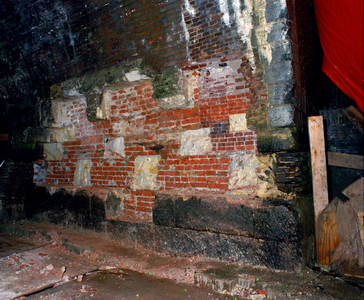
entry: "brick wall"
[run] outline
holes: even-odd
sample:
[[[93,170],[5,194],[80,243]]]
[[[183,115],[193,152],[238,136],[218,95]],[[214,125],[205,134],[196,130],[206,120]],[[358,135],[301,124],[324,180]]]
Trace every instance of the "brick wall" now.
[[[125,218],[131,217],[143,220],[151,220],[155,194],[160,191],[184,191],[188,193],[202,193],[223,194],[229,192],[230,168],[230,154],[256,154],[257,150],[256,133],[245,127],[233,127],[237,124],[231,121],[232,116],[243,116],[250,102],[250,93],[243,89],[238,88],[243,81],[238,81],[237,87],[233,76],[224,76],[232,70],[227,67],[213,68],[209,63],[196,67],[192,64],[186,65],[182,70],[182,77],[197,77],[198,81],[193,90],[193,106],[184,109],[162,110],[152,96],[154,90],[150,79],[116,84],[111,90],[109,106],[109,120],[94,122],[88,121],[86,113],[86,98],[81,96],[57,99],[53,99],[53,109],[62,113],[55,119],[57,130],[70,129],[75,135],[70,139],[60,140],[54,128],[49,135],[48,143],[43,145],[52,147],[62,152],[60,157],[50,150],[46,158],[46,186],[70,187],[75,186],[79,188],[79,184],[92,188],[105,188],[118,190],[123,196],[123,213],[118,217]],[[191,132],[205,132],[209,132],[202,137],[196,136],[195,144],[202,141],[207,145],[208,151],[203,148],[182,153],[182,143],[188,143],[189,135],[184,142],[182,135]],[[90,161],[89,181],[74,181],[80,176],[77,170],[80,161]],[[121,138],[124,146],[122,151],[113,151],[108,148],[109,143]],[[151,171],[148,160],[156,160],[157,171]],[[240,58],[241,66],[247,58]],[[39,169],[40,162],[35,162]],[[218,74],[210,75],[218,70]],[[139,171],[145,174],[139,176]]]
[[[123,215],[150,220],[155,192],[161,191],[184,190],[188,193],[229,193],[253,197],[259,192],[265,174],[257,175],[258,169],[270,168],[257,158],[258,146],[264,145],[259,150],[267,153],[295,147],[293,132],[295,128],[292,86],[293,78],[291,63],[292,59],[287,23],[288,15],[285,1],[247,1],[244,5],[238,0],[228,2],[207,0],[197,1],[108,1],[102,0],[50,2],[40,0],[23,5],[9,2],[5,8],[8,20],[18,25],[20,29],[6,25],[12,30],[9,36],[1,35],[13,45],[15,40],[19,40],[18,50],[26,66],[38,75],[44,85],[53,84],[50,97],[38,98],[33,108],[41,138],[33,137],[27,130],[18,140],[22,143],[41,143],[44,147],[45,163],[35,162],[35,183],[39,185],[117,189],[123,196]],[[53,96],[54,86],[68,84],[76,79],[77,83],[69,94]],[[136,69],[152,79],[132,81],[123,77],[126,73]],[[177,75],[173,83],[166,74],[172,70]],[[111,73],[111,69],[124,72],[118,77]],[[30,40],[21,38],[25,32],[29,32]],[[137,69],[132,63],[138,60]],[[103,99],[108,90],[108,100]],[[178,103],[182,96],[184,103]],[[89,81],[79,79],[88,77]]]

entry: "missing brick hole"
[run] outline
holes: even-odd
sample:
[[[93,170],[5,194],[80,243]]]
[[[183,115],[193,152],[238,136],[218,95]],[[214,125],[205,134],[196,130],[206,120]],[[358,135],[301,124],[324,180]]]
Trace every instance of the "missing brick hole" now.
[[[164,148],[164,146],[162,145],[156,144],[158,145],[151,146],[150,149],[158,153],[158,152]]]

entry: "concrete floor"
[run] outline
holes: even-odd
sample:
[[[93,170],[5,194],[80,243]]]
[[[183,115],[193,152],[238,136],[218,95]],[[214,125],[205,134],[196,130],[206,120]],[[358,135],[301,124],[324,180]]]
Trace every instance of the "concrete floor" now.
[[[354,278],[329,276],[309,269],[303,270],[299,273],[290,273],[250,267],[232,263],[204,259],[197,257],[180,258],[161,255],[118,242],[92,232],[76,231],[56,226],[24,222],[0,225],[0,299],[12,299],[16,297],[22,299],[172,299],[320,299],[348,299],[352,300],[364,298],[364,280]]]

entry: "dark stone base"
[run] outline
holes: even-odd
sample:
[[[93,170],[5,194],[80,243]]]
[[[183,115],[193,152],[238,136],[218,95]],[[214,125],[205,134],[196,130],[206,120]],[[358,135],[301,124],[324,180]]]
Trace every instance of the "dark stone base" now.
[[[107,233],[125,244],[175,256],[199,256],[226,261],[231,261],[253,266],[261,266],[278,270],[294,271],[301,269],[301,224],[299,210],[286,201],[268,200],[249,200],[237,197],[206,196],[199,198],[191,197],[186,200],[176,195],[157,194],[153,214],[153,224],[145,224],[114,220],[107,220],[105,214],[105,201],[96,197],[80,191],[72,195],[65,190],[60,190],[52,195],[42,192],[42,210],[38,206],[28,210],[28,216],[33,220],[77,228],[89,229]]]

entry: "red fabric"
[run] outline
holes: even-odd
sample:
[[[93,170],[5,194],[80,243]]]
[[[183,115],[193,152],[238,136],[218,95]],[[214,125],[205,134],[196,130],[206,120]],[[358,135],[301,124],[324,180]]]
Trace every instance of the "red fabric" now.
[[[363,0],[314,0],[319,34],[324,53],[322,69],[337,86],[346,94],[356,102],[359,108],[363,111],[363,14]]]

